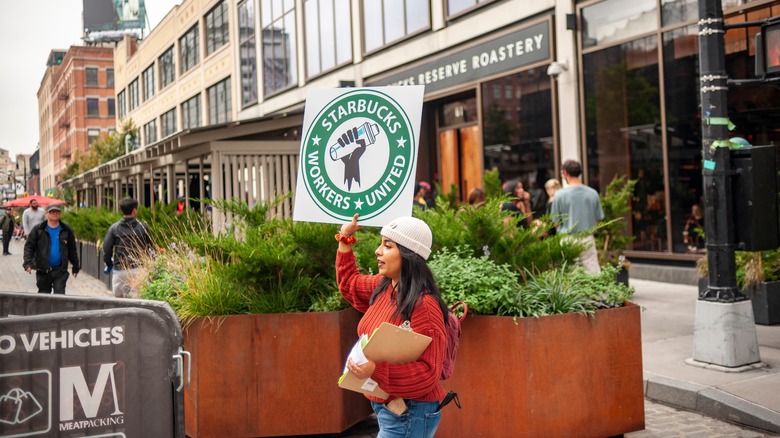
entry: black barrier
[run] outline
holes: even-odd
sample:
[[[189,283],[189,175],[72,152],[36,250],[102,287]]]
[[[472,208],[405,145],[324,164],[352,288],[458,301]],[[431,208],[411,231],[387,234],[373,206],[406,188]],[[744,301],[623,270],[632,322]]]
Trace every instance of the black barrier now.
[[[80,437],[184,437],[182,333],[175,315],[167,304],[153,301],[11,293],[0,293],[0,437],[43,436]]]

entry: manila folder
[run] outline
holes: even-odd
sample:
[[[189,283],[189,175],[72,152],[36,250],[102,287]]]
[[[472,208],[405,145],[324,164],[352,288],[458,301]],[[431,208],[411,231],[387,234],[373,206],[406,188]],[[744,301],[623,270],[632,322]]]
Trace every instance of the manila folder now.
[[[423,352],[432,341],[430,337],[404,329],[386,322],[383,322],[374,332],[368,342],[363,349],[364,356],[375,362],[384,362],[395,364],[411,362],[417,360]]]

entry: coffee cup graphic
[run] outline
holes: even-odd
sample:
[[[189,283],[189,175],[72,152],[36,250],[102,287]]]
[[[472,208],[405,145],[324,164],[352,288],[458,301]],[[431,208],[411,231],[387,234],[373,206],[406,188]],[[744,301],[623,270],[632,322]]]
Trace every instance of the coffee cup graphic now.
[[[367,122],[357,128],[358,138],[352,143],[343,145],[339,143],[332,145],[329,150],[330,157],[334,162],[348,156],[361,145],[357,140],[360,139],[364,140],[365,146],[369,146],[375,143],[378,135],[380,134],[379,126],[375,123]]]

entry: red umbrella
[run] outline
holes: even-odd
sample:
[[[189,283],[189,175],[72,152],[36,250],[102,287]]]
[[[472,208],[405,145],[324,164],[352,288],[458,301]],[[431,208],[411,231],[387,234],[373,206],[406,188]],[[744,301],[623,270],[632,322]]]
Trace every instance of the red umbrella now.
[[[20,198],[6,202],[5,207],[28,207],[32,200],[36,200],[40,206],[46,206],[52,204],[63,204],[64,201],[39,195],[31,195],[26,197]]]

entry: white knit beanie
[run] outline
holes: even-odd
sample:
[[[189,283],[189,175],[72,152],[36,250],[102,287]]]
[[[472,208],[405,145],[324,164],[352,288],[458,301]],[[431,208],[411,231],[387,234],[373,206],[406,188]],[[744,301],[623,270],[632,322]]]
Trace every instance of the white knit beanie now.
[[[430,229],[426,223],[419,219],[411,217],[399,217],[383,227],[380,234],[396,243],[405,247],[420,255],[423,259],[427,260],[431,252],[432,238],[432,234]]]

